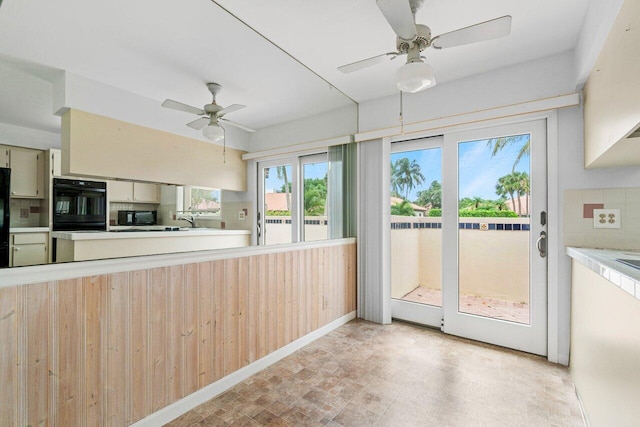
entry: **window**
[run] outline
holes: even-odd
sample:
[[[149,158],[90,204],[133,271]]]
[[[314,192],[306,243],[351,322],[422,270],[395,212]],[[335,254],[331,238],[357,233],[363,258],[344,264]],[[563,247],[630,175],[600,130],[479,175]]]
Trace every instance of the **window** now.
[[[355,143],[342,146],[330,147],[327,152],[310,155],[258,162],[258,241],[260,245],[273,244],[282,244],[352,236],[355,219],[354,199],[355,195]]]
[[[221,190],[219,189],[191,186],[177,187],[177,209],[178,213],[191,215],[199,217],[216,218],[221,218]]]

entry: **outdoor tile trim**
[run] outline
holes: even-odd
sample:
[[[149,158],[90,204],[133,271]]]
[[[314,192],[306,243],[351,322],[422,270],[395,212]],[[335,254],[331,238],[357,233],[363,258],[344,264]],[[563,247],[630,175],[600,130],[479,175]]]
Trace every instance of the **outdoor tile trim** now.
[[[412,229],[441,229],[443,225],[439,222],[419,222],[415,223],[405,222],[391,222],[391,230]],[[516,224],[488,223],[488,230],[481,230],[484,231],[530,231],[530,224]],[[480,223],[460,222],[459,225],[459,229],[481,231]]]
[[[635,254],[629,254],[622,251],[602,249],[595,249],[567,247],[567,254],[572,258],[597,274],[606,279],[614,285],[625,291],[632,296],[640,300],[640,270],[636,270],[619,263],[614,259],[621,258],[630,258],[630,255],[638,256]]]

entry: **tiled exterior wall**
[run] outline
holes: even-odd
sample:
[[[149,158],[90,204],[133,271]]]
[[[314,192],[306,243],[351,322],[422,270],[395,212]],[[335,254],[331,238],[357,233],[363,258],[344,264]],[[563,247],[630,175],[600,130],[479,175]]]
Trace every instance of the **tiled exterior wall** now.
[[[622,189],[567,190],[564,194],[564,208],[563,212],[564,232],[564,246],[640,250],[640,188]],[[593,219],[588,213],[590,206],[584,205],[601,205],[605,209],[620,209],[620,217],[621,229],[596,229],[593,225]]]

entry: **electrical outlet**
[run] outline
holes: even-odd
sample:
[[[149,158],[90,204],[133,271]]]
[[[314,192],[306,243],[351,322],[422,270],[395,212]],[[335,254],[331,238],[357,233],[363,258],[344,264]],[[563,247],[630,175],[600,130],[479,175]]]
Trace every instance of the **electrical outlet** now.
[[[621,228],[621,218],[620,209],[594,209],[593,214],[594,228]]]
[[[243,210],[241,210],[239,211],[238,220],[243,221],[245,220],[245,211]]]

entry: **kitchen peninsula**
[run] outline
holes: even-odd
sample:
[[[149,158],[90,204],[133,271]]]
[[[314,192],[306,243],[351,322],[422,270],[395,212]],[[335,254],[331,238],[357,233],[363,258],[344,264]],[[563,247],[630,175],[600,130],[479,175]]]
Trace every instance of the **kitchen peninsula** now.
[[[81,261],[147,255],[242,247],[249,245],[251,231],[247,230],[231,230],[204,228],[186,228],[170,231],[158,230],[133,230],[68,232],[62,231],[52,232],[52,238],[56,239],[56,262]]]

